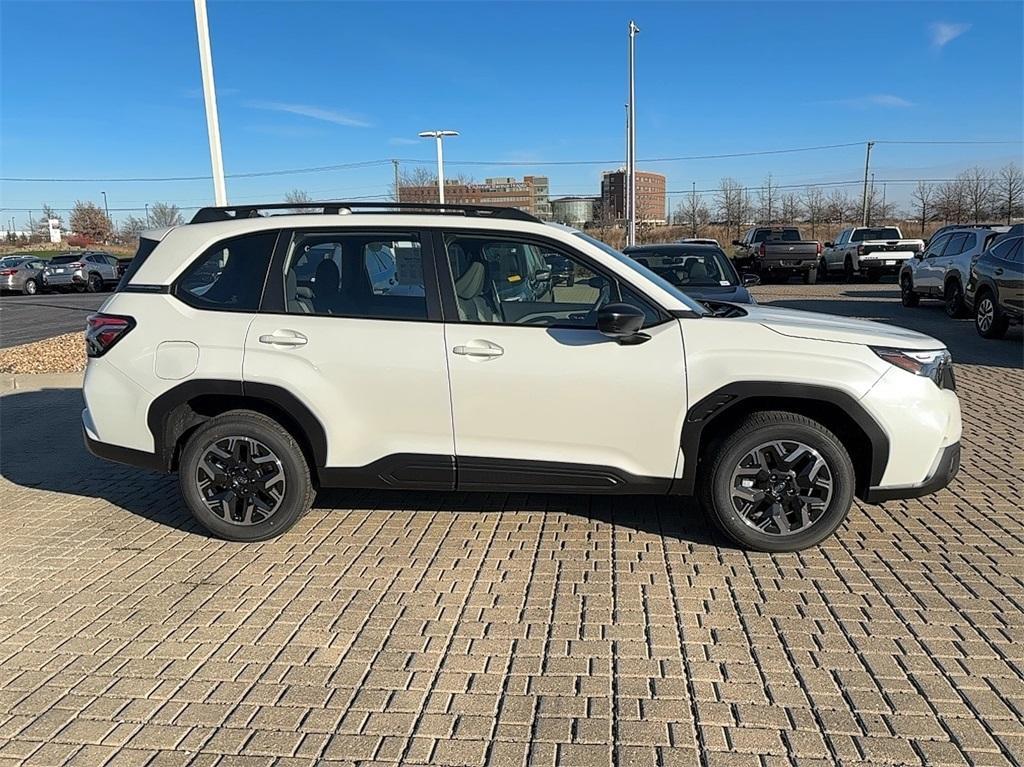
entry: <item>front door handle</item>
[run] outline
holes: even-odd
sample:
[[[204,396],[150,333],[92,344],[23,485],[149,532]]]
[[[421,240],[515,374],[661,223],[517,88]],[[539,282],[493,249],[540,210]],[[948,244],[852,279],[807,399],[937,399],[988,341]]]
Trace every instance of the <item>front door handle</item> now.
[[[277,330],[272,334],[261,335],[259,338],[260,343],[276,346],[287,347],[297,347],[305,345],[308,341],[308,338],[299,332],[291,330]]]
[[[1005,272],[1004,271],[1002,267],[996,267],[993,271],[995,275],[1001,275]]]
[[[487,341],[473,341],[468,344],[456,346],[452,350],[454,354],[458,355],[481,358],[494,358],[502,356],[504,352],[503,348],[497,345]]]

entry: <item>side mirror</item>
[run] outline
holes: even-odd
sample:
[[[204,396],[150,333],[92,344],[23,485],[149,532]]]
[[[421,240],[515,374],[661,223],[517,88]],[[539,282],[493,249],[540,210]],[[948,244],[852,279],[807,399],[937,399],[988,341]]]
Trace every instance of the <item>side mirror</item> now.
[[[735,246],[740,246],[742,245],[741,241],[734,239],[731,244]]]
[[[623,303],[612,303],[604,306],[598,311],[597,320],[597,327],[600,332],[622,344],[640,343],[649,339],[647,335],[639,332],[645,320],[645,314],[638,308],[632,305]]]
[[[757,274],[746,273],[741,275],[741,282],[744,287],[748,287],[758,285],[760,282],[760,278]]]
[[[824,245],[826,247],[831,248],[835,247],[834,243],[832,242],[825,242]]]
[[[549,270],[538,270],[534,272],[534,277],[535,281],[540,282],[545,282],[550,281],[552,272]]]
[[[918,260],[923,260],[924,256],[924,251],[920,251],[915,253],[913,257]]]

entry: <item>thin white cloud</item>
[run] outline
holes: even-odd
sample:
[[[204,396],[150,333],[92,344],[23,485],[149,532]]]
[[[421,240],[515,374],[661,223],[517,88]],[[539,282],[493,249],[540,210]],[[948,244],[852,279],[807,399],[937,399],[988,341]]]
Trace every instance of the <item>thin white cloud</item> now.
[[[942,49],[946,45],[953,40],[962,35],[971,28],[971,24],[965,23],[933,22],[928,27],[931,40],[932,46],[938,49]]]
[[[370,123],[358,116],[316,106],[270,101],[250,101],[245,104],[251,108],[293,114],[349,127],[371,127]]]
[[[915,106],[914,102],[899,96],[891,94],[872,94],[864,96],[823,101],[819,103],[856,108],[882,107],[887,108],[907,108]]]
[[[424,139],[417,139],[401,137],[394,137],[389,139],[388,144],[395,146],[408,146],[421,144]]]

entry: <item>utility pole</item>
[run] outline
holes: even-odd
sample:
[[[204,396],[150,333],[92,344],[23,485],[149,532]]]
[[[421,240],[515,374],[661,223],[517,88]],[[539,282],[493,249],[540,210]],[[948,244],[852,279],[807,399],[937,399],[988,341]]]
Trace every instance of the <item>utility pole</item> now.
[[[862,210],[862,226],[867,226],[869,217],[868,206],[868,179],[869,173],[871,152],[875,142],[869,140],[866,145],[866,154],[864,180]]]
[[[624,104],[625,116],[625,175],[622,188],[624,221],[628,222],[631,218],[630,207],[629,185],[630,151],[630,119],[629,102]]]
[[[392,162],[394,171],[395,199],[396,204],[401,202],[400,185],[399,160],[393,158]]]
[[[149,205],[147,202],[145,205],[145,210],[146,220],[147,226],[150,226],[150,222]]]
[[[629,133],[628,178],[630,210],[627,233],[627,245],[635,245],[636,235],[637,202],[636,197],[636,168],[635,125],[636,119],[635,106],[635,38],[640,29],[632,19],[629,23]]]
[[[692,237],[697,238],[696,206],[696,200],[695,181],[691,181],[691,215]]]
[[[866,226],[872,226],[872,210],[874,199],[874,174],[872,171],[870,178],[870,185],[869,198],[867,210],[867,221]]]
[[[113,223],[110,217],[107,199],[107,195],[104,190],[102,193],[104,203],[104,207],[108,228],[108,238],[113,232]]]
[[[221,146],[213,68],[206,5],[206,0],[194,0],[205,107],[216,205],[221,206],[227,205],[227,197]]]
[[[886,183],[883,183],[883,192],[881,208],[880,214],[882,220],[879,222],[884,224],[884,222],[886,215]]]

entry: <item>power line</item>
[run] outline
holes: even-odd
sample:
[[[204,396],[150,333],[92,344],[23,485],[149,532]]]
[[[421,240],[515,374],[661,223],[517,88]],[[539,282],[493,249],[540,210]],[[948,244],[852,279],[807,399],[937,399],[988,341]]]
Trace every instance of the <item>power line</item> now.
[[[643,163],[658,163],[724,159],[797,153],[864,146],[864,141],[779,149],[638,159]],[[210,175],[141,177],[47,178],[15,177],[0,177],[2,182],[79,183],[162,182],[203,181],[211,179]],[[341,164],[227,174],[228,178],[253,178],[316,173],[355,169],[387,165],[394,158],[387,158]],[[469,166],[519,167],[553,167],[621,164],[622,158],[600,160],[535,161],[531,162],[499,160],[462,160],[448,161],[448,165]],[[876,144],[978,145],[1017,145],[1024,144],[1023,140],[1005,141],[973,140],[876,140]],[[436,160],[428,159],[399,158],[399,162],[423,165],[433,164]]]

